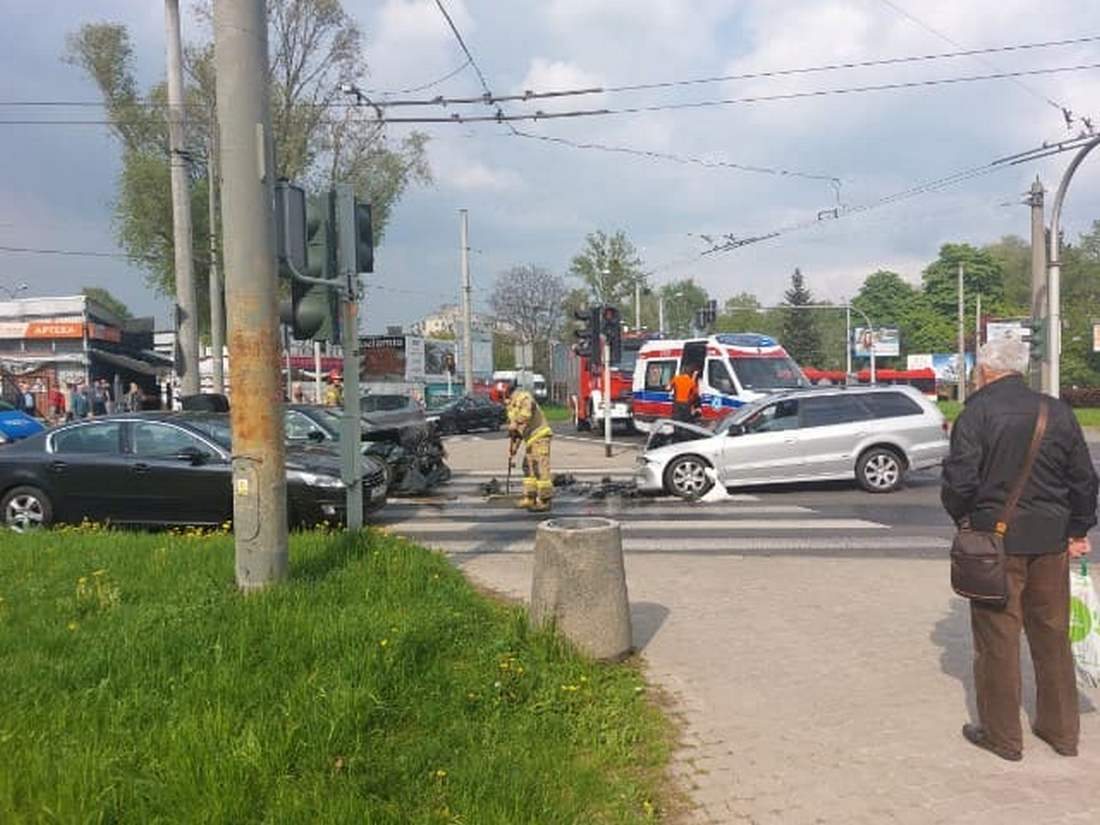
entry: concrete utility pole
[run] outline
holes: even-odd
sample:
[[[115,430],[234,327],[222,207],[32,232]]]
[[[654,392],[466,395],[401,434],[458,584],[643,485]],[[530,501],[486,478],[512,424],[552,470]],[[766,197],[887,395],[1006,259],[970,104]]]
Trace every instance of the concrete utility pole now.
[[[658,329],[659,334],[663,336],[665,332],[665,311],[664,296],[660,294],[658,296],[658,310],[659,318],[658,322],[659,330]]]
[[[1049,241],[1050,248],[1048,290],[1049,320],[1046,343],[1050,362],[1048,394],[1054,397],[1060,397],[1061,312],[1060,305],[1060,221],[1064,198],[1073,175],[1085,158],[1100,142],[1099,135],[1084,145],[1072,159],[1061,181],[1053,203]]]
[[[602,383],[603,387],[604,429],[605,457],[611,458],[612,454],[612,407],[610,361],[610,345],[606,335],[601,334],[603,377]]]
[[[225,324],[222,276],[218,266],[219,246],[219,211],[217,207],[219,182],[217,127],[216,111],[211,111],[211,130],[208,148],[209,236],[210,243],[209,286],[213,392],[219,394],[225,394],[224,368],[224,336]]]
[[[323,391],[321,351],[321,341],[313,341],[313,358],[315,378],[314,383],[314,389],[315,403],[319,404],[323,403]]]
[[[852,373],[852,340],[851,317],[851,309],[849,305],[845,305],[846,336],[846,355],[845,384],[848,384]]]
[[[461,257],[461,289],[463,324],[463,351],[464,389],[467,394],[473,394],[473,360],[471,327],[472,323],[471,292],[469,261],[468,215],[467,209],[460,209],[461,224],[460,229]]]
[[[982,298],[981,293],[978,293],[976,297],[975,333],[975,357],[977,357],[977,351],[982,342],[981,339],[982,324],[981,319],[981,311]]]
[[[1034,320],[1041,321],[1047,317],[1047,247],[1044,212],[1044,187],[1037,176],[1030,189],[1027,202],[1031,209],[1031,316]],[[1050,363],[1048,351],[1037,368],[1032,370],[1030,380],[1032,390],[1048,392]]]
[[[165,20],[166,26],[168,114],[176,292],[175,324],[177,333],[175,368],[184,396],[200,392],[197,296],[192,259],[192,223],[188,167],[185,143],[185,114],[179,0],[165,0]]]
[[[958,298],[958,360],[959,358],[957,377],[957,400],[961,403],[965,402],[966,390],[965,333],[964,329],[965,319],[964,288],[964,264],[960,262],[958,266],[957,284]]]
[[[285,577],[287,570],[287,526],[285,448],[279,363],[279,334],[273,205],[274,163],[269,102],[266,0],[220,0],[214,4],[214,32],[222,179],[223,248],[226,273],[229,343],[234,392],[232,405],[234,522],[237,584],[244,591],[259,589]]]
[[[342,476],[346,486],[347,530],[359,530],[363,524],[363,495],[361,441],[362,431],[359,380],[359,346],[358,313],[359,280],[356,264],[356,216],[354,190],[347,184],[337,184],[335,188],[336,197],[337,253],[337,271],[346,291],[343,295],[341,325],[343,357],[343,415],[341,437]]]
[[[640,280],[636,280],[635,285],[635,295],[634,299],[635,315],[635,332],[641,331],[641,308],[640,304],[641,298],[641,284]]]

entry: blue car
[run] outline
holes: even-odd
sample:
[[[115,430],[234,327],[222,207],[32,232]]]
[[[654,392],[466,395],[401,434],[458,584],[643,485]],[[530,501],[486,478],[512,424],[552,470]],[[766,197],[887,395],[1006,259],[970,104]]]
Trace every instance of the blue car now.
[[[40,421],[20,411],[9,403],[0,400],[0,445],[6,444],[23,439],[43,431],[45,428]]]

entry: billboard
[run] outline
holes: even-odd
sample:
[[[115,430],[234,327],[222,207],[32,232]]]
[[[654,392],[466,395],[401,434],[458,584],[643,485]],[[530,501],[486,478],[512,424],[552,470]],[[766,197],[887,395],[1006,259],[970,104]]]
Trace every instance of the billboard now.
[[[935,373],[937,382],[953,384],[957,382],[958,372],[958,353],[936,353],[934,354],[914,354],[907,357],[907,370],[932,369]],[[967,376],[972,372],[974,364],[974,354],[967,352],[965,358]]]
[[[441,340],[423,339],[424,357],[424,375],[428,380],[445,379],[449,371],[448,366],[457,369],[456,350],[457,352],[456,342],[452,340]]]
[[[872,330],[864,327],[856,327],[853,332],[853,353],[856,357],[869,358],[873,344],[875,357],[896,357],[900,355],[900,333],[898,327],[879,327]]]
[[[374,381],[405,381],[407,368],[406,339],[401,336],[387,336],[376,335],[360,337],[361,362],[360,371],[360,379]]]

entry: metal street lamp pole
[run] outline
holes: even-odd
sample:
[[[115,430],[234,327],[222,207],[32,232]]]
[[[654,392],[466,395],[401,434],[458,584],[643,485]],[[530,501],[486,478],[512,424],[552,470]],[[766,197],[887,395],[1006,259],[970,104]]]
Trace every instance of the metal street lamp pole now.
[[[1060,308],[1060,222],[1063,203],[1071,178],[1087,155],[1100,143],[1099,135],[1084,145],[1072,159],[1063,176],[1057,191],[1052,209],[1049,242],[1050,253],[1048,267],[1048,312],[1049,321],[1046,344],[1049,355],[1049,386],[1045,388],[1050,395],[1056,398],[1060,396],[1061,313]]]

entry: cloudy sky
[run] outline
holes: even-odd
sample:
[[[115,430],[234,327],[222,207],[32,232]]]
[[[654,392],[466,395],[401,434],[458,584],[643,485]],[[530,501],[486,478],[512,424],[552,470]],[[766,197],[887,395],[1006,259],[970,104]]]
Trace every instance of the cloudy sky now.
[[[817,296],[837,300],[853,293],[866,273],[889,267],[914,280],[944,241],[984,242],[1028,230],[1028,212],[1019,200],[1037,173],[1053,187],[1067,156],[1019,166],[724,254],[701,257],[701,234],[751,236],[814,218],[823,210],[853,207],[1069,134],[1053,102],[1100,121],[1100,68],[1003,80],[516,124],[533,135],[840,178],[839,194],[826,180],[716,168],[568,147],[513,135],[500,123],[427,126],[435,185],[409,192],[396,210],[370,282],[368,326],[410,322],[457,295],[459,208],[470,210],[473,279],[482,303],[497,273],[515,263],[537,263],[564,274],[588,231],[624,229],[639,248],[655,283],[692,275],[719,299],[746,289],[777,301],[793,268],[799,265]],[[1076,0],[456,0],[444,0],[495,93],[653,83],[956,51],[943,37],[969,49],[1100,35],[1100,5]],[[0,125],[0,246],[117,252],[110,218],[119,149],[104,127]],[[131,28],[141,80],[149,85],[164,74],[163,7],[157,0],[3,0],[0,58],[0,121],[63,116],[9,105],[14,100],[96,100],[91,82],[60,60],[66,34],[85,20],[120,20]],[[509,112],[637,108],[1100,63],[1099,42],[908,64],[619,92],[508,107]],[[365,31],[370,89],[394,90],[431,82],[465,59],[433,0],[343,0]],[[33,294],[69,294],[87,283],[107,286],[139,312],[155,314],[166,324],[168,301],[146,288],[143,274],[119,259],[0,253],[0,286],[29,283]],[[1100,217],[1099,158],[1078,173],[1064,223],[1075,234]],[[480,93],[477,76],[469,68],[429,92],[454,96]],[[201,36],[194,16],[186,9],[184,38]],[[395,139],[411,127],[392,126]]]

